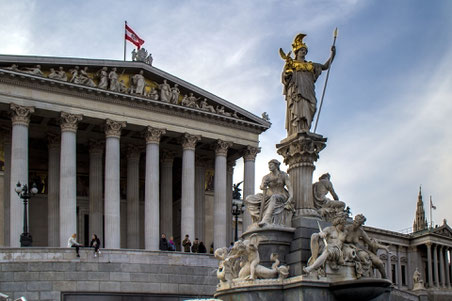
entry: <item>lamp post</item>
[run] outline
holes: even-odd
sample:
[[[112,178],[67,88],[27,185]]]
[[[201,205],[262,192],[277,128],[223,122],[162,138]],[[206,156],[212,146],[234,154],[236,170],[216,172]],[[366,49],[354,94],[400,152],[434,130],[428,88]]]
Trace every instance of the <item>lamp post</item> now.
[[[238,216],[243,213],[243,208],[244,206],[243,201],[235,199],[233,199],[232,202],[232,214],[235,218],[235,234],[234,241],[237,241],[238,239]]]
[[[32,187],[30,190],[27,184],[23,185],[22,186],[20,182],[18,182],[16,186],[15,190],[18,195],[23,201],[24,205],[23,224],[23,232],[20,236],[20,239],[21,247],[27,247],[32,246],[32,238],[29,232],[28,221],[28,207],[29,199],[39,191],[34,183]]]

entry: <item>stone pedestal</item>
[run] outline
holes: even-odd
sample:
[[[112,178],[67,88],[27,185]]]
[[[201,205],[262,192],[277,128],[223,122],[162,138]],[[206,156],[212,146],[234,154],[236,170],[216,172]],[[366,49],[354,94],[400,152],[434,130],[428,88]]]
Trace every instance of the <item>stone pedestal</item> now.
[[[279,255],[279,259],[282,265],[286,265],[287,263],[286,257],[290,251],[291,243],[295,229],[276,225],[271,225],[271,226],[260,228],[259,227],[253,228],[246,232],[242,234],[241,239],[248,239],[253,233],[260,235],[265,238],[259,242],[259,250],[260,264],[266,267],[270,268],[273,263],[270,259],[270,255],[273,253],[277,253]]]
[[[315,209],[312,191],[312,177],[315,167],[314,162],[317,161],[319,152],[325,148],[327,139],[320,135],[308,132],[301,132],[283,139],[280,144],[276,145],[278,154],[284,157],[284,164],[288,165],[288,173],[291,179],[294,193],[294,199],[296,203],[296,216],[315,217],[320,217]]]

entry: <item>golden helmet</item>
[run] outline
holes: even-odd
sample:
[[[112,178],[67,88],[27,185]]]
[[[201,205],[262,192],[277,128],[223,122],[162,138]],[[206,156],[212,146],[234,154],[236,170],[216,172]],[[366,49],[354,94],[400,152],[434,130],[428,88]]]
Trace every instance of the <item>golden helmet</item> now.
[[[303,44],[303,39],[306,35],[307,34],[299,33],[294,39],[292,46],[292,50],[294,54],[300,49],[303,48],[308,48],[306,44],[304,42]]]

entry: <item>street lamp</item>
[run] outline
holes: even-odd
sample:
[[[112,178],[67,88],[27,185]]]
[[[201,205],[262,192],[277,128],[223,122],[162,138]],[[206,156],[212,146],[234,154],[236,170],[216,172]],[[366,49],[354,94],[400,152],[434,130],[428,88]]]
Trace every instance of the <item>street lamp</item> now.
[[[244,206],[243,201],[235,199],[233,199],[232,202],[232,214],[235,218],[235,236],[234,241],[237,241],[238,239],[238,216],[243,213],[244,209]]]
[[[23,224],[23,232],[20,236],[20,239],[21,247],[27,247],[32,246],[32,238],[29,232],[28,221],[28,203],[30,198],[37,193],[38,193],[38,190],[35,183],[30,190],[27,184],[23,185],[22,186],[20,182],[18,182],[16,186],[15,190],[18,195],[23,201],[24,205]]]

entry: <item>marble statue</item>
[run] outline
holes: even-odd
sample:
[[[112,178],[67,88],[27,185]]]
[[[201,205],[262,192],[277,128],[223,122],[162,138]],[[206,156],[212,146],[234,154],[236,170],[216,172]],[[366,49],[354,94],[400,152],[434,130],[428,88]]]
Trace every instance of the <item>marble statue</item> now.
[[[116,71],[117,71],[117,68],[115,67],[114,66],[110,72],[109,71],[108,78],[110,82],[110,86],[109,90],[112,91],[119,91],[119,83],[118,79],[119,77]]]
[[[224,106],[217,106],[216,109],[216,113],[219,114],[229,117],[233,116],[230,114],[232,113],[227,112],[224,110]]]
[[[188,97],[187,95],[184,96],[181,102],[181,105],[186,106],[192,108],[199,108],[197,101],[201,98],[197,98],[192,94],[194,93],[189,93]]]
[[[61,66],[60,65],[58,72],[57,71],[58,76],[57,80],[58,78],[59,80],[67,82],[68,80],[66,73],[64,70],[65,69]]]
[[[146,82],[145,84],[145,79],[143,75],[143,70],[139,70],[141,71],[137,74],[133,75],[132,80],[133,86],[132,84],[131,90],[132,88],[131,93],[134,93],[139,95],[143,95]]]
[[[28,67],[24,68],[23,72],[28,73],[34,75],[40,76],[44,76],[44,75],[41,70],[41,66],[39,65],[37,65],[33,67]]]
[[[152,65],[153,58],[152,60],[152,54],[148,54],[148,52],[145,48],[142,48],[138,49],[138,51],[135,49],[133,49],[132,54],[132,61],[144,62],[145,63],[151,65]]]
[[[80,85],[81,84],[91,87],[96,87],[96,85],[92,79],[90,77],[88,73],[88,67],[84,67],[81,71],[80,69],[79,78]]]
[[[108,89],[108,69],[107,67],[103,67],[102,69],[97,72],[97,76],[99,77],[99,81],[98,88],[104,89]]]
[[[388,247],[379,243],[375,240],[369,237],[362,227],[366,219],[362,214],[356,215],[352,224],[347,222],[348,215],[344,212],[340,212],[332,219],[332,226],[326,228],[322,230],[319,223],[319,233],[314,233],[311,237],[311,256],[308,261],[307,266],[302,269],[308,275],[315,272],[317,276],[326,274],[325,264],[328,264],[331,269],[337,274],[341,274],[345,277],[347,273],[345,267],[352,267],[354,271],[353,278],[358,279],[364,277],[373,277],[373,272],[374,268],[378,269],[383,279],[386,275],[384,264],[377,255],[378,249],[385,249],[388,253]]]
[[[280,262],[276,253],[271,254],[270,259],[273,263],[270,269],[260,264],[260,258],[258,249],[260,241],[265,238],[264,237],[255,233],[247,239],[237,241],[229,251],[226,247],[217,249],[214,254],[219,261],[219,267],[217,271],[217,277],[220,281],[220,286],[225,283],[235,281],[252,281],[258,279],[283,279],[288,277],[289,273],[289,268],[286,266],[280,266]]]
[[[178,84],[175,84],[173,88],[171,88],[171,97],[170,102],[174,104],[178,104],[179,99],[180,91],[178,87]]]
[[[10,70],[14,71],[21,72],[18,67],[18,65],[14,64],[13,64],[9,67],[4,67],[4,69]]]
[[[331,221],[331,218],[335,216],[337,212],[343,212],[345,207],[345,203],[339,200],[338,196],[334,190],[331,180],[330,181],[331,177],[329,173],[327,173],[320,176],[319,181],[313,184],[312,188],[313,192],[313,196],[315,208],[320,212],[318,213],[327,220]],[[329,199],[327,196],[329,192],[334,199]]]
[[[422,276],[417,267],[413,274],[413,290],[420,290],[425,289],[424,285],[424,281],[422,280]]]
[[[311,256],[308,261],[308,265],[302,269],[308,274],[315,270],[321,269],[327,261],[332,269],[337,270],[340,265],[344,264],[342,249],[345,239],[345,233],[344,233],[346,221],[346,214],[334,217],[333,225],[322,230],[318,233],[314,233],[311,237]]]
[[[264,192],[248,196],[245,200],[246,207],[252,219],[253,224],[258,224],[258,226],[262,227],[273,224],[291,227],[291,221],[294,211],[295,213],[294,205],[292,184],[291,183],[288,174],[280,170],[280,162],[275,159],[268,162],[270,173],[264,176],[260,188]]]
[[[72,68],[70,71],[71,75],[70,81],[69,82],[77,84],[80,84],[79,75],[79,67],[77,66],[75,66],[73,70]]]
[[[317,101],[315,93],[315,83],[323,70],[327,70],[330,66],[335,56],[336,50],[334,45],[331,49],[332,51],[330,58],[323,64],[315,63],[310,61],[306,61],[305,57],[308,52],[307,45],[302,41],[306,34],[298,34],[295,38],[292,47],[294,58],[291,57],[291,51],[286,55],[280,48],[280,55],[285,61],[285,65],[282,74],[283,93],[286,100],[286,120],[285,125],[288,136],[301,132],[309,131],[316,111]]]
[[[50,71],[48,76],[47,77],[51,79],[58,79],[59,76],[58,75],[54,68],[50,68]]]
[[[160,100],[164,102],[170,102],[171,98],[171,88],[166,79],[165,79],[162,84],[159,85],[160,93]]]
[[[216,112],[215,108],[211,105],[209,105],[206,98],[205,97],[203,101],[201,101],[200,105],[200,109],[208,112],[215,113],[216,113]]]
[[[263,112],[262,114],[262,118],[267,121],[271,121],[270,120],[269,116],[267,112]]]
[[[372,276],[373,267],[377,268],[383,278],[387,278],[385,268],[383,263],[377,254],[378,249],[384,249],[388,252],[388,247],[380,244],[375,240],[369,237],[362,227],[367,219],[361,214],[355,216],[353,223],[346,225],[345,230],[346,235],[345,238],[346,248],[349,248],[356,256],[354,263],[355,265],[357,278],[360,278],[361,276],[368,277]]]
[[[159,100],[159,94],[157,90],[158,89],[152,88],[151,89],[149,94],[149,98],[153,100]]]

